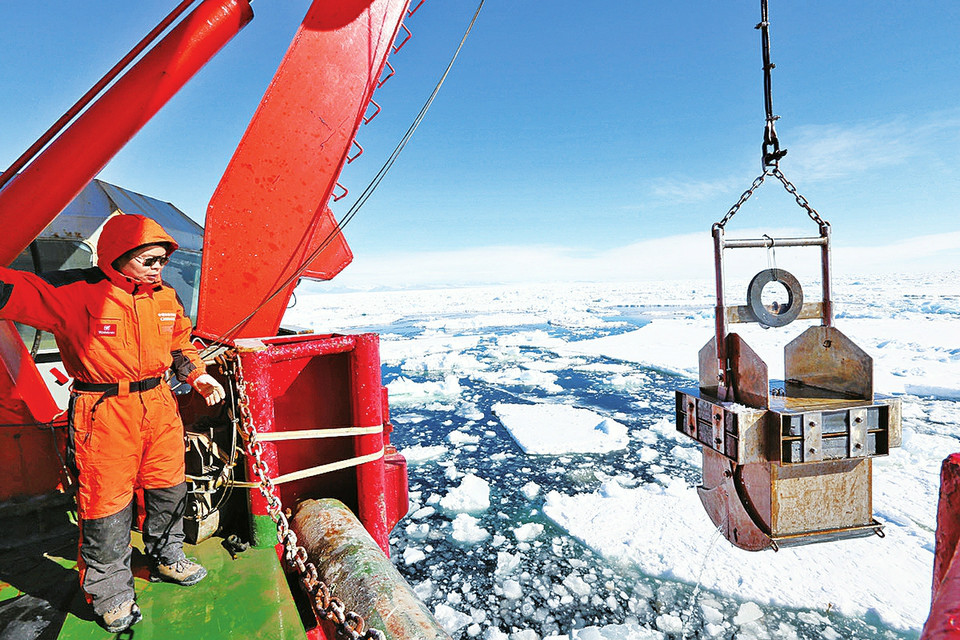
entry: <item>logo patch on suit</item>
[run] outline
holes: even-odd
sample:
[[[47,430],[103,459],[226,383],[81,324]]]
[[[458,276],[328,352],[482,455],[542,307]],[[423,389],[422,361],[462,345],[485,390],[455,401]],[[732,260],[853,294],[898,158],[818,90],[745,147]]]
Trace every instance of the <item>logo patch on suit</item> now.
[[[162,333],[168,334],[172,334],[174,329],[174,324],[176,320],[176,312],[170,312],[162,311],[158,313],[158,318],[160,322],[160,329]]]
[[[96,335],[101,336],[117,336],[118,326],[116,323],[101,323],[103,322],[97,324],[96,329]]]

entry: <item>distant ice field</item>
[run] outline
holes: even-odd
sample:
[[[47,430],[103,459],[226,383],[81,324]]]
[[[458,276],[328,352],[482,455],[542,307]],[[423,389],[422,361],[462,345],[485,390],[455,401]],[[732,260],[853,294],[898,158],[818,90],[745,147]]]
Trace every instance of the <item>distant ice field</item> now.
[[[929,609],[939,464],[960,447],[960,273],[835,280],[836,326],[874,358],[876,391],[903,397],[904,445],[874,464],[874,513],[885,525],[886,536],[751,553],[736,549],[717,533],[697,498],[701,460],[697,444],[674,431],[674,388],[696,386],[697,352],[713,333],[713,283],[692,281],[644,283],[538,285],[373,293],[301,293],[285,320],[323,332],[380,332],[384,383],[389,387],[394,441],[410,462],[411,505],[392,535],[392,559],[454,638],[537,640],[549,638],[916,638]],[[740,324],[734,327],[768,364],[772,378],[782,378],[784,345],[811,323],[800,321],[780,330]],[[730,283],[729,291],[746,290],[746,283]]]

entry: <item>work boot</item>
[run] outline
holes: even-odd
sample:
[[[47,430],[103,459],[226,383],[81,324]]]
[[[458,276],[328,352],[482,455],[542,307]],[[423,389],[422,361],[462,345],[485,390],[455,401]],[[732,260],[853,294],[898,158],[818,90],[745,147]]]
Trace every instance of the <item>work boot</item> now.
[[[154,570],[151,574],[150,580],[154,582],[166,581],[184,586],[190,586],[199,582],[207,575],[207,571],[203,566],[188,559],[184,558],[169,565],[157,563]]]
[[[124,631],[141,620],[143,616],[140,609],[134,600],[128,600],[103,614],[102,618],[104,628],[111,633],[118,633]]]

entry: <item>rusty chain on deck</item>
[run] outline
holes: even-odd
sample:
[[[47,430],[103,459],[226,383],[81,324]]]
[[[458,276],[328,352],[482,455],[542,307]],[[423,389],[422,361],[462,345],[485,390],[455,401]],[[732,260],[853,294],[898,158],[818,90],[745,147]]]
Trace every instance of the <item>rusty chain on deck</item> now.
[[[282,505],[270,476],[269,469],[262,457],[263,447],[257,437],[239,357],[232,357],[228,362],[237,386],[237,406],[240,416],[240,424],[247,441],[245,452],[254,462],[252,466],[261,493],[266,501],[269,514],[277,525],[277,538],[284,548],[284,557],[289,567],[297,571],[301,586],[309,599],[314,613],[319,620],[327,619],[335,623],[338,635],[355,640],[386,640],[384,633],[377,629],[367,628],[362,616],[348,609],[340,599],[331,595],[331,589],[320,579],[316,566],[309,561],[306,549],[298,543],[297,535],[289,526],[288,516],[282,511]]]

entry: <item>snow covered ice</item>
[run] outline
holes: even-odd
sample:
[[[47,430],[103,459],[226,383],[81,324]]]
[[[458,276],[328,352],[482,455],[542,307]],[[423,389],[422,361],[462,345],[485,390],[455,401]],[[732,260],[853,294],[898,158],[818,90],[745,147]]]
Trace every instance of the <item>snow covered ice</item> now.
[[[874,358],[876,391],[903,398],[903,444],[874,462],[874,514],[885,526],[885,536],[750,553],[735,548],[717,533],[699,502],[700,452],[695,443],[674,431],[674,389],[696,386],[697,353],[713,332],[713,286],[705,281],[509,286],[421,291],[301,295],[288,320],[326,332],[379,331],[385,383],[390,391],[394,442],[409,459],[411,505],[391,537],[393,561],[454,638],[529,640],[578,638],[582,640],[668,638],[915,638],[929,610],[939,466],[945,456],[960,449],[960,273],[835,279],[836,326]],[[739,324],[736,329],[769,365],[772,379],[783,376],[783,346],[811,323],[801,320],[779,331]]]

